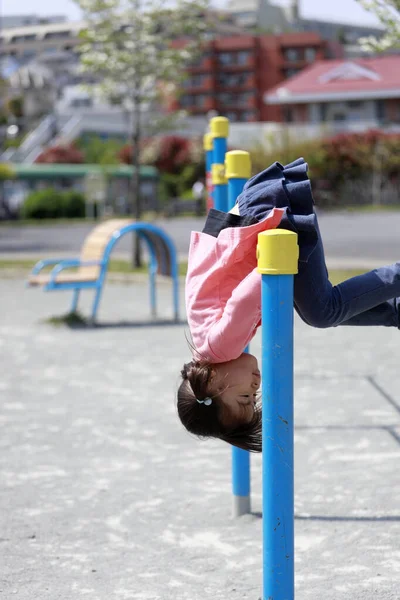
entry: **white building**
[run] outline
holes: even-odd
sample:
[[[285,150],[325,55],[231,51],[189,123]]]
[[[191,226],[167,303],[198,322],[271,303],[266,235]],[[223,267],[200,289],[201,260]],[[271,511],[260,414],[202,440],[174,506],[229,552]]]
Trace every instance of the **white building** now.
[[[345,43],[355,43],[360,37],[377,36],[381,35],[383,31],[381,28],[354,24],[326,21],[316,19],[302,18],[298,0],[290,0],[287,6],[281,6],[267,0],[229,0],[226,10],[233,15],[238,25],[252,29],[255,28],[278,33],[293,29],[299,31],[311,31],[320,34],[323,39],[340,39]]]

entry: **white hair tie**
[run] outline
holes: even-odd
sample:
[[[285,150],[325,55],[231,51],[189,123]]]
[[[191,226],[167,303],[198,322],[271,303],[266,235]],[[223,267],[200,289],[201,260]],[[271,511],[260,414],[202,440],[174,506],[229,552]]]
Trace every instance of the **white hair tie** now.
[[[208,397],[203,400],[196,399],[198,403],[202,404],[206,404],[204,405],[208,406],[212,404],[212,398]]]

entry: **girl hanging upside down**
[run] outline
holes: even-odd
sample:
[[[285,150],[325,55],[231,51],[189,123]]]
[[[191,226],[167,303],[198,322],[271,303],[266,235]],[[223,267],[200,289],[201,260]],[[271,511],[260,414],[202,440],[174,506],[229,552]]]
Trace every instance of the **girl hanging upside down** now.
[[[186,307],[193,348],[192,360],[185,364],[181,372],[182,379],[177,396],[178,415],[188,431],[201,437],[215,437],[246,450],[261,452],[261,407],[257,403],[261,377],[256,358],[243,352],[261,324],[261,277],[256,268],[256,249],[258,233],[273,228],[283,228],[297,232],[300,252],[298,274],[294,276],[294,308],[302,320],[310,326],[324,328],[346,325],[399,327],[400,262],[352,278],[336,286],[330,283],[307,170],[307,163],[301,158],[286,166],[276,163],[247,182],[232,212],[224,213],[211,208],[202,233],[192,231],[186,285]]]

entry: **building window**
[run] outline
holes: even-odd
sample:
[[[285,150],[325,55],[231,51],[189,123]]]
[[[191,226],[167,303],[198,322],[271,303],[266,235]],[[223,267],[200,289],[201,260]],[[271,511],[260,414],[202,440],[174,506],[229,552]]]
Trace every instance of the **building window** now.
[[[205,76],[203,75],[194,75],[192,78],[192,85],[195,87],[200,87],[203,85],[205,78]]]
[[[247,72],[236,75],[238,80],[237,86],[238,85],[242,86],[247,85],[251,73]]]
[[[225,52],[221,52],[218,56],[218,60],[220,64],[229,66],[230,65],[234,64],[234,57],[233,53]]]
[[[310,63],[315,61],[317,52],[315,48],[314,48],[308,47],[310,48],[305,48],[304,53],[304,57],[306,61]]]
[[[204,107],[206,96],[205,94],[191,95],[189,95],[185,94],[181,96],[180,101],[181,106],[189,108],[193,108],[195,107],[199,108]]]
[[[242,93],[237,96],[238,102],[238,104],[242,106],[246,106],[251,98],[253,97],[253,93],[249,92],[245,93]]]
[[[70,107],[73,108],[87,108],[92,107],[93,103],[92,99],[90,98],[79,98],[79,97],[71,100]]]
[[[254,20],[254,11],[242,11],[244,12],[239,12],[235,13],[235,17],[241,19],[249,19],[253,18]]]
[[[197,87],[201,87],[204,83],[205,77],[204,75],[192,75],[192,76],[184,80],[183,84],[185,88]]]
[[[206,98],[206,96],[202,94],[203,95],[197,95],[193,96],[193,104],[195,107],[200,108],[204,106]]]
[[[235,96],[232,94],[225,92],[221,93],[220,92],[217,96],[218,101],[224,105],[230,105],[235,104]]]
[[[190,63],[190,66],[193,67],[198,67],[202,66],[204,60],[205,60],[211,57],[211,53],[208,51],[206,51],[196,60]]]
[[[284,69],[284,77],[287,78],[293,77],[295,75],[300,71],[300,69],[292,68],[286,68],[288,69]]]
[[[381,123],[385,120],[386,116],[386,106],[385,101],[381,100],[376,100],[375,103],[375,109],[376,119]]]
[[[194,97],[191,95],[182,95],[180,101],[181,105],[184,107],[189,107],[193,106],[194,102]]]
[[[249,79],[250,73],[247,72],[243,73],[220,73],[218,76],[218,81],[219,85],[226,87],[240,87],[246,85]]]
[[[237,55],[237,64],[242,66],[247,64],[250,57],[250,52],[248,51],[239,51]]]
[[[71,33],[70,31],[66,30],[67,31],[51,32],[50,32],[44,35],[44,39],[46,40],[53,39],[60,39],[68,37],[70,37]]]
[[[333,121],[336,122],[345,122],[347,119],[347,115],[343,113],[335,113],[333,116]]]
[[[228,121],[235,122],[239,120],[238,116],[239,117],[238,113],[233,111],[228,111],[225,116],[230,120]]]
[[[301,58],[299,49],[293,48],[288,48],[284,50],[284,55],[286,60],[290,62],[296,62],[300,60],[301,60]]]
[[[353,109],[359,109],[364,107],[364,102],[362,101],[348,101],[347,104],[348,108]]]
[[[220,85],[227,87],[233,87],[237,85],[237,76],[234,74],[221,74],[219,78],[219,81]]]
[[[255,111],[253,110],[246,110],[248,111],[243,111],[241,115],[241,120],[245,122],[250,121],[252,121],[255,117]]]
[[[294,121],[293,114],[293,109],[289,107],[284,107],[283,110],[283,116],[284,122],[288,123],[292,123]]]
[[[35,41],[36,39],[36,35],[34,34],[30,34],[32,35],[27,35],[15,36],[10,39],[10,43],[19,43],[24,42]]]

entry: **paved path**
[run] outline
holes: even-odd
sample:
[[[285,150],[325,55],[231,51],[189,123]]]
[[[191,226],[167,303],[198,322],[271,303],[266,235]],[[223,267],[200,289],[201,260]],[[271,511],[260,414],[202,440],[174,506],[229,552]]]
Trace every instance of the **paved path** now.
[[[140,285],[107,285],[100,313],[102,327],[86,330],[54,328],[41,322],[46,316],[63,314],[69,303],[68,294],[27,290],[20,280],[0,281],[0,426],[0,596],[7,600],[229,600],[258,599],[261,593],[261,457],[252,457],[252,514],[232,521],[230,487],[230,449],[221,442],[198,442],[184,431],[177,419],[174,398],[180,366],[189,355],[184,325],[148,324],[147,287]],[[399,331],[384,329],[338,328],[331,330],[312,330],[296,320],[296,600],[398,600],[400,596],[400,418]],[[170,315],[169,287],[160,285],[163,319]],[[251,347],[256,354],[260,352],[259,336]],[[82,307],[86,312],[91,297],[86,293]]]
[[[328,263],[337,266],[359,266],[369,268],[399,260],[400,252],[400,211],[371,214],[349,213],[322,213],[319,218]],[[73,224],[57,226],[0,227],[0,257],[31,255],[35,257],[49,256],[74,256],[78,254],[84,239],[94,225]],[[190,231],[194,229],[201,230],[205,219],[184,219],[158,220],[157,223],[172,236],[176,244],[178,253],[186,257],[189,245]],[[114,250],[118,255],[130,256],[132,241],[125,236]]]

